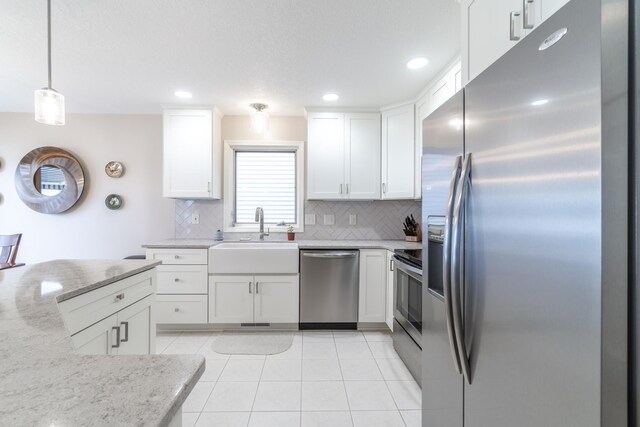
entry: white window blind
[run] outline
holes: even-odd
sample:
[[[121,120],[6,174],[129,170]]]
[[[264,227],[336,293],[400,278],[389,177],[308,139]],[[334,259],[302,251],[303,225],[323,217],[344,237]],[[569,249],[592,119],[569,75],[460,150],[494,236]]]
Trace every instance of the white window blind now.
[[[297,223],[296,200],[296,153],[289,151],[235,151],[235,223],[240,224],[255,223],[255,212],[257,207],[262,207],[264,211],[264,223],[275,224],[283,221],[287,224],[293,224]]]

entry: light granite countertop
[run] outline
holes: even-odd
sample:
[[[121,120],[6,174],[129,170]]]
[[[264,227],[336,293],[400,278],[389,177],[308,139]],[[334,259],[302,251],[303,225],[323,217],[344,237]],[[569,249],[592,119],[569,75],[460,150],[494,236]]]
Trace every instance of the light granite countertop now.
[[[204,371],[205,365],[203,357],[194,355],[90,356],[76,354],[56,302],[114,282],[155,266],[158,262],[141,260],[103,261],[58,260],[0,271],[0,426],[167,426],[189,394]]]
[[[293,241],[270,239],[264,241],[270,243],[297,243],[300,249],[370,249],[386,249],[392,251],[396,249],[421,249],[421,243],[412,242],[408,242],[401,240],[297,240]],[[232,240],[218,241],[201,239],[190,240],[172,239],[162,241],[144,245],[145,248],[175,248],[190,249],[209,248],[225,242],[241,242],[238,240]],[[258,243],[260,240],[250,240],[251,243]]]

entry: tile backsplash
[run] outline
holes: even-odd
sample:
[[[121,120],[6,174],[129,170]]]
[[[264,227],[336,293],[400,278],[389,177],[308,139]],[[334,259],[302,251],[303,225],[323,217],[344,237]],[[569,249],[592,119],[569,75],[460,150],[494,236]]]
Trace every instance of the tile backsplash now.
[[[329,201],[305,201],[304,215],[315,215],[315,225],[305,224],[303,233],[297,233],[297,239],[336,239],[343,240],[404,239],[402,223],[405,217],[412,214],[420,223],[421,213],[421,203],[417,201],[364,201],[360,202],[350,201],[333,202]],[[222,200],[215,201],[193,200],[176,200],[175,219],[175,238],[187,238],[191,239],[208,238],[213,238],[216,230],[223,229],[224,213]],[[225,239],[234,239],[242,237],[257,238],[257,233],[225,233]],[[273,240],[286,239],[286,233],[273,233],[269,239]],[[191,220],[194,213],[199,213],[200,224],[192,224]],[[325,225],[325,218],[329,224],[333,216],[333,225]],[[355,219],[356,225],[349,224]]]

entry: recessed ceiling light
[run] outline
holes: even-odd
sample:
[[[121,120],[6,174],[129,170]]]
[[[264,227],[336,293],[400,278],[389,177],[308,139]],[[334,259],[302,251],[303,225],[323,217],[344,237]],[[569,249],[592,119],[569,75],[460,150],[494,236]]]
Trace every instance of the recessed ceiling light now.
[[[418,57],[408,61],[406,64],[407,68],[412,69],[419,69],[425,67],[428,63],[429,62],[427,58],[423,57]]]
[[[192,98],[192,94],[189,92],[181,90],[179,90],[174,92],[174,95],[179,98],[188,99]]]
[[[547,99],[539,99],[541,100],[536,100],[532,102],[531,103],[532,106],[541,106],[546,104],[550,101]]]
[[[334,93],[328,93],[323,96],[323,100],[328,101],[336,101],[339,99],[339,95],[338,95]]]

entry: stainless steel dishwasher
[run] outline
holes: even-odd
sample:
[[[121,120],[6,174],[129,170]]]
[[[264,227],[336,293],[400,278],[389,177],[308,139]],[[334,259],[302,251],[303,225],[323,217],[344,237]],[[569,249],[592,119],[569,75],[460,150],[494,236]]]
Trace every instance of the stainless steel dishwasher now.
[[[300,329],[356,329],[358,317],[359,263],[359,250],[300,250]]]

